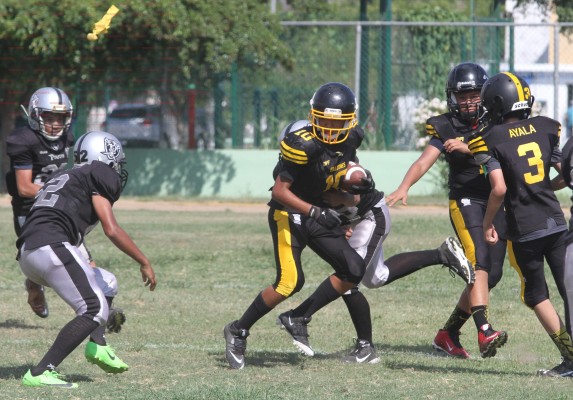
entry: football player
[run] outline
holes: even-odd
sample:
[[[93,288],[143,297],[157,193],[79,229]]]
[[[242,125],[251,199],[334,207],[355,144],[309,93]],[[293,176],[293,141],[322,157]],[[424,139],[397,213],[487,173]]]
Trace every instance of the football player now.
[[[481,112],[480,91],[487,79],[486,71],[478,64],[466,62],[457,65],[449,72],[446,85],[448,112],[428,119],[426,123],[426,131],[432,138],[419,158],[410,167],[397,190],[386,197],[389,207],[401,200],[402,204],[407,205],[408,191],[436,162],[443,153],[449,167],[448,185],[449,189],[449,213],[452,226],[463,247],[467,257],[475,268],[475,282],[464,289],[455,308],[445,324],[438,332],[433,341],[433,347],[437,350],[454,357],[469,358],[469,354],[459,342],[460,330],[467,320],[472,316],[477,329],[478,346],[482,357],[494,357],[498,348],[506,344],[507,332],[494,330],[489,319],[489,292],[501,279],[507,243],[503,239],[505,222],[502,208],[496,216],[496,226],[501,235],[499,242],[494,246],[488,246],[484,240],[482,230],[482,223],[490,190],[490,186],[468,148],[468,138],[483,126],[479,117]]]
[[[340,225],[341,220],[337,212],[328,207],[321,198],[324,191],[338,187],[350,161],[356,160],[356,152],[363,139],[363,131],[357,128],[356,110],[357,106],[355,96],[351,89],[340,83],[332,82],[319,87],[310,101],[309,125],[286,134],[280,144],[281,156],[273,172],[274,183],[269,207],[268,220],[273,240],[277,273],[275,282],[260,292],[241,317],[225,326],[226,358],[231,368],[242,369],[245,364],[246,341],[250,329],[256,322],[284,300],[300,290],[304,284],[304,274],[301,262],[301,252],[308,246],[331,266],[336,272],[322,282],[306,303],[306,308],[298,313],[281,314],[280,319],[294,339],[303,338],[298,342],[303,352],[314,353],[307,344],[307,326],[312,314],[340,296],[360,282],[365,270],[364,260],[350,246]],[[374,187],[374,182],[368,176],[356,190],[360,192],[370,192]]]
[[[10,133],[6,142],[6,147],[10,162],[10,168],[6,176],[6,183],[8,191],[12,198],[11,202],[13,211],[14,227],[17,236],[21,234],[21,229],[39,190],[52,174],[66,167],[68,162],[68,150],[73,145],[74,139],[70,128],[72,120],[73,110],[72,104],[64,91],[55,87],[44,87],[35,91],[30,98],[27,114],[28,120],[28,126],[19,127]],[[26,278],[25,285],[28,292],[28,302],[35,314],[43,318],[48,317],[49,313],[43,287]]]
[[[538,376],[573,377],[573,345],[571,341],[571,327],[569,321],[569,305],[567,288],[564,283],[567,224],[554,190],[564,187],[562,178],[558,176],[552,181],[549,175],[551,166],[561,173],[560,122],[541,116],[529,118],[534,99],[527,83],[521,77],[509,72],[493,75],[484,85],[481,92],[482,103],[489,121],[489,126],[469,140],[469,148],[479,162],[483,164],[491,185],[491,190],[483,223],[484,237],[487,243],[496,244],[499,238],[494,218],[503,203],[506,211],[508,249],[510,262],[520,276],[522,285],[521,300],[533,310],[542,325],[562,355],[562,363],[549,370],[543,369],[538,371]],[[568,327],[564,325],[549,299],[548,289],[544,274],[544,260],[548,264],[565,305],[565,312]]]
[[[154,291],[156,284],[156,277],[148,259],[116,221],[112,206],[119,198],[127,179],[127,172],[123,168],[125,157],[121,144],[114,136],[106,132],[92,131],[79,138],[74,148],[74,168],[55,173],[40,190],[23,227],[17,242],[19,263],[24,274],[33,282],[50,287],[75,311],[76,317],[63,327],[52,345],[40,362],[26,373],[23,379],[24,386],[68,388],[78,387],[75,383],[67,382],[54,370],[83,340],[90,336],[85,351],[86,359],[109,373],[121,373],[129,368],[107,344],[103,335],[94,337],[93,332],[105,324],[108,318],[109,307],[106,289],[102,287],[98,276],[102,269],[91,267],[88,256],[80,249],[84,236],[100,221],[103,231],[112,243],[139,264],[141,276],[145,285]]]
[[[457,240],[452,237],[447,238],[437,249],[399,253],[387,259],[384,258],[383,242],[390,232],[391,226],[390,213],[382,192],[375,189],[371,192],[361,195],[354,195],[340,191],[329,191],[324,194],[325,201],[343,215],[349,223],[347,226],[350,245],[364,258],[367,266],[361,283],[368,288],[379,288],[429,266],[442,264],[458,275],[468,284],[473,283],[475,276],[474,271]],[[349,363],[375,363],[379,362],[372,340],[372,327],[369,303],[357,286],[342,296],[348,309],[357,334],[355,348],[347,355],[341,361]]]
[[[28,120],[28,126],[17,128],[8,136],[6,147],[10,160],[10,169],[5,177],[8,190],[12,198],[12,203],[15,233],[19,236],[23,225],[38,191],[49,178],[54,173],[65,168],[68,162],[68,151],[75,141],[70,128],[73,114],[73,107],[66,93],[59,88],[51,87],[45,87],[39,89],[31,96],[27,112]],[[49,311],[43,287],[26,278],[25,285],[28,292],[28,302],[35,313],[42,318],[48,317]],[[110,312],[107,328],[109,332],[119,332],[126,319],[124,312],[118,308],[113,308]],[[101,280],[102,284],[109,287],[117,287],[114,276],[103,273]],[[92,266],[96,266],[86,246],[82,243],[81,250],[89,257]],[[117,294],[117,289],[110,291],[113,295]]]

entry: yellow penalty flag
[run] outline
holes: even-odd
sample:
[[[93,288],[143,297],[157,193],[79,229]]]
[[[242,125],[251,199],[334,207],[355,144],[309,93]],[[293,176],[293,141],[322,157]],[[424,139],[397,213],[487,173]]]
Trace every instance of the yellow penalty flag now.
[[[99,21],[94,24],[93,32],[87,34],[87,40],[94,41],[98,39],[98,35],[106,32],[110,25],[112,18],[120,11],[116,6],[112,5],[108,10],[104,16]]]

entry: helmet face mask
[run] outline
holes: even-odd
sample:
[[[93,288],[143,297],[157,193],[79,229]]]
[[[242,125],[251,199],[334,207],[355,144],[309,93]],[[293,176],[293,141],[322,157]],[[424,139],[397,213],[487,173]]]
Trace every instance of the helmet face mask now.
[[[446,85],[446,93],[448,109],[450,113],[462,120],[472,122],[478,119],[482,112],[480,105],[475,106],[475,101],[467,102],[460,102],[457,97],[468,92],[478,94],[488,78],[486,71],[480,65],[469,62],[456,65],[449,73]]]
[[[33,93],[30,99],[28,109],[28,122],[31,129],[38,132],[45,138],[50,141],[58,140],[61,136],[67,134],[71,126],[73,111],[72,105],[66,93],[60,89],[53,87],[45,87],[39,89]]]
[[[128,174],[124,167],[126,162],[126,158],[122,147],[118,139],[113,135],[107,132],[99,131],[90,131],[79,138],[74,147],[74,165],[79,165],[90,164],[94,161],[99,161],[104,163],[112,168],[120,175],[122,183],[122,189],[127,184]]]
[[[357,125],[356,109],[358,108],[355,96],[351,89],[340,83],[332,82],[321,86],[314,94],[310,101],[311,109],[309,113],[308,119],[312,127],[312,133],[315,138],[327,144],[336,144],[344,142],[346,140],[351,129]]]
[[[529,117],[534,100],[528,84],[521,77],[509,72],[504,72],[495,75],[489,79],[482,89],[481,94],[482,104],[486,111],[486,116],[492,124],[498,124],[503,123],[505,118],[510,114],[519,119],[526,119]]]

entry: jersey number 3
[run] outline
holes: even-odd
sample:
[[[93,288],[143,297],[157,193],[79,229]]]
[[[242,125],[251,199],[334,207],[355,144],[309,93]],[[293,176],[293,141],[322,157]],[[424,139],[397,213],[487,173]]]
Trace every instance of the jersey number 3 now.
[[[545,176],[544,165],[542,158],[542,153],[540,148],[538,144],[534,142],[531,142],[520,145],[517,150],[519,156],[524,157],[528,156],[532,153],[532,156],[527,158],[529,166],[536,167],[537,171],[534,173],[529,172],[524,174],[524,179],[527,184],[532,184],[537,183],[543,181]]]

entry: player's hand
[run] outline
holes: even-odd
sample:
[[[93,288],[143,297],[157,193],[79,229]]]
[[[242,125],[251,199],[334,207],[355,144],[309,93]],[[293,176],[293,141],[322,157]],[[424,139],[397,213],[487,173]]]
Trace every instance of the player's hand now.
[[[345,237],[348,241],[351,238],[353,231],[351,227],[350,226],[346,226],[348,227],[345,227]]]
[[[318,223],[328,229],[332,229],[341,225],[341,220],[337,212],[329,208],[323,208],[312,206],[310,210],[308,215],[312,218]]]
[[[492,225],[488,227],[484,227],[484,238],[486,242],[490,245],[494,245],[498,242],[499,238],[494,226]]]
[[[349,191],[350,193],[355,194],[365,194],[371,192],[375,189],[375,183],[369,170],[365,170],[367,176],[361,179],[362,183],[361,185],[352,185]]]
[[[141,265],[140,270],[143,282],[144,282],[145,286],[149,286],[150,291],[154,290],[156,285],[156,281],[155,274],[153,268],[148,264],[144,264],[146,265]]]
[[[467,144],[457,139],[449,139],[444,142],[444,149],[447,153],[458,152],[465,154],[470,155],[472,154]]]
[[[387,205],[390,207],[400,200],[402,200],[401,201],[403,205],[407,205],[408,192],[407,190],[397,189],[397,190],[390,194],[385,197]]]

